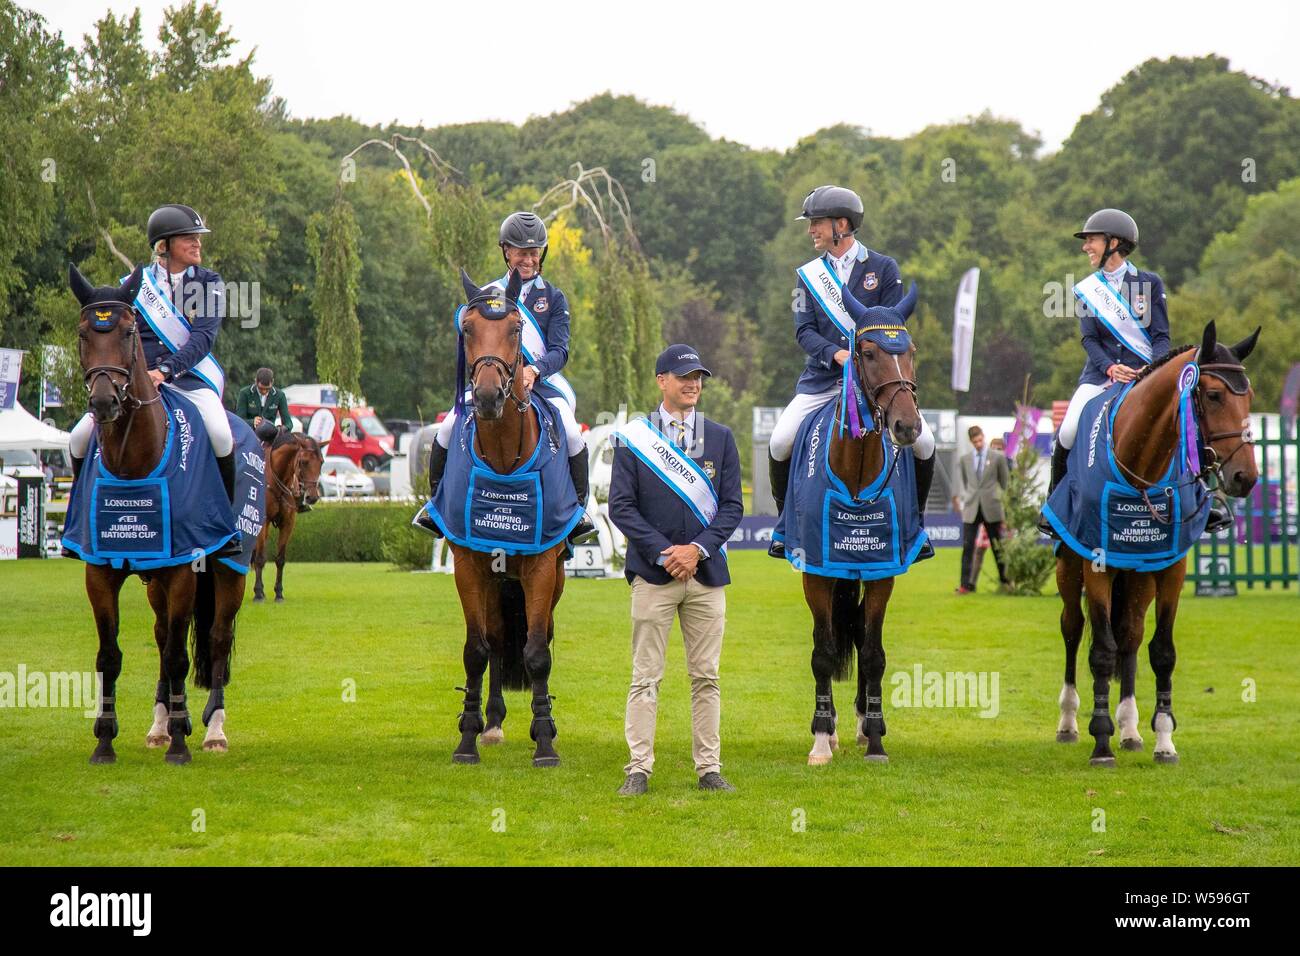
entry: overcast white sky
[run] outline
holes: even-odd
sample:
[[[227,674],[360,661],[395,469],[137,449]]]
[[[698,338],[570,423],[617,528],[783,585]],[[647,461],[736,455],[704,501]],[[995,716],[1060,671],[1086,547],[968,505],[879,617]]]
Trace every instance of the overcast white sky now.
[[[363,121],[435,125],[491,119],[516,122],[553,112],[607,89],[675,108],[701,124],[712,136],[783,150],[821,127],[844,121],[894,138],[989,109],[1039,132],[1050,150],[1058,147],[1080,115],[1094,108],[1100,94],[1146,58],[1215,53],[1229,57],[1232,67],[1300,91],[1300,4],[1284,2],[1135,2],[1124,4],[1022,2],[760,3],[654,0],[623,4],[563,0],[511,3],[459,2],[224,0],[219,5],[243,52],[256,46],[255,72],[269,77],[298,118],[349,114]],[[18,0],[40,13],[74,45],[109,8],[120,14],[141,5],[127,0]],[[146,42],[154,48],[164,2],[142,5]]]

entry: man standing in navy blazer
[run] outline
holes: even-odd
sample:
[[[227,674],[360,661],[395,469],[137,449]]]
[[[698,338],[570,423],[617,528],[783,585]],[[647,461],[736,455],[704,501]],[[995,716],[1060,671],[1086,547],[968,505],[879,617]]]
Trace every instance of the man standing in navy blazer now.
[[[720,774],[720,696],[718,671],[725,620],[724,586],[731,583],[724,546],[740,523],[743,512],[740,465],[735,438],[727,427],[704,418],[696,408],[708,372],[693,347],[678,344],[665,349],[656,363],[656,377],[664,402],[651,416],[628,424],[616,445],[609,496],[609,515],[628,540],[625,574],[632,587],[632,677],[624,726],[631,756],[620,795],[645,794],[652,769],[658,690],[664,673],[667,641],[675,615],[680,619],[691,683],[693,754],[700,790],[733,790]]]

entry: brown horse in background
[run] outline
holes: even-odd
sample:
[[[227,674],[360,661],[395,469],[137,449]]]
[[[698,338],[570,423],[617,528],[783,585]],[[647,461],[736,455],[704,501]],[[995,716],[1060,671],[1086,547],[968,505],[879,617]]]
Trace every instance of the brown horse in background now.
[[[1172,707],[1172,676],[1176,658],[1173,629],[1186,572],[1186,556],[1158,572],[1110,569],[1062,545],[1058,552],[1056,577],[1063,607],[1060,623],[1066,654],[1064,685],[1059,697],[1058,743],[1078,742],[1076,659],[1085,624],[1084,605],[1093,632],[1088,661],[1093,678],[1094,705],[1088,731],[1096,741],[1090,761],[1095,766],[1114,766],[1116,761],[1109,742],[1119,722],[1122,750],[1142,751],[1135,694],[1137,655],[1143,640],[1145,617],[1153,599],[1156,605],[1156,627],[1148,651],[1156,685],[1156,703],[1151,725],[1156,737],[1154,760],[1158,763],[1178,763],[1178,756],[1171,737],[1176,725]],[[1209,450],[1208,472],[1216,474],[1221,488],[1232,497],[1248,496],[1258,477],[1249,423],[1252,390],[1243,363],[1255,347],[1260,329],[1231,348],[1218,343],[1214,321],[1206,326],[1199,351],[1190,346],[1171,352],[1144,370],[1114,417],[1113,457],[1135,487],[1144,491],[1155,482],[1141,477],[1166,475],[1179,448],[1179,381],[1187,365],[1199,364],[1194,406],[1202,440]],[[1118,666],[1121,689],[1114,722],[1109,714],[1109,689]]]
[[[274,590],[276,604],[284,601],[282,582],[288,544],[292,537],[301,505],[315,504],[320,498],[319,478],[324,459],[320,443],[312,437],[281,429],[267,446],[267,490],[266,501],[267,513],[252,558],[255,571],[254,602],[263,602],[265,598],[262,578],[266,557],[266,546],[271,524],[277,528],[276,575]]]
[[[482,732],[485,744],[503,740],[502,725],[506,712],[502,689],[532,689],[532,720],[529,734],[536,743],[532,764],[539,767],[558,766],[560,759],[552,743],[557,734],[548,684],[552,661],[549,647],[554,635],[554,612],[565,584],[564,561],[567,545],[563,541],[547,551],[532,555],[507,555],[474,550],[448,542],[454,556],[454,575],[467,629],[463,658],[466,680],[463,711],[458,724],[462,739],[452,755],[455,763],[478,764],[477,738]],[[462,281],[469,303],[460,321],[472,400],[464,411],[476,417],[476,452],[496,473],[509,473],[531,456],[539,441],[541,428],[528,393],[520,381],[522,320],[516,306],[521,283],[517,272],[512,272],[504,294],[476,287],[462,271]],[[481,710],[483,673],[492,665],[486,724]]]
[[[235,621],[244,596],[244,576],[216,560],[206,560],[198,572],[188,563],[140,572],[87,563],[84,576],[100,642],[95,666],[102,676],[98,714],[92,730],[98,741],[90,760],[97,765],[116,761],[113,742],[119,731],[114,697],[123,659],[118,642],[120,590],[129,576],[138,573],[147,584],[147,596],[155,615],[154,636],[160,653],[160,675],[155,702],[155,721],[145,740],[150,747],[168,745],[165,762],[182,765],[192,759],[185,739],[193,732],[184,686],[189,664],[185,639],[192,626],[194,684],[211,690],[202,718],[207,726],[204,750],[226,751],[224,689],[228,682]],[[149,377],[133,305],[143,276],[138,267],[121,287],[92,287],[75,266],[70,266],[70,285],[81,306],[78,349],[90,405],[97,427],[101,461],[110,474],[122,479],[139,479],[151,474],[162,458],[168,426],[161,395]],[[81,476],[81,486],[93,481],[90,476]],[[73,491],[90,494],[88,486]],[[97,467],[92,460],[84,468]]]

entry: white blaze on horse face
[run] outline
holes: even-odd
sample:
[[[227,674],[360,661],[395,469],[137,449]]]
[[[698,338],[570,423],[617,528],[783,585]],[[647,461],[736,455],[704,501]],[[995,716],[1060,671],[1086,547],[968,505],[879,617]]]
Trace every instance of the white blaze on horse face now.
[[[1060,721],[1058,725],[1058,732],[1077,733],[1077,724],[1076,720],[1080,699],[1075,685],[1067,683],[1063,685],[1058,700],[1060,711]]]
[[[1141,742],[1141,737],[1138,728],[1139,717],[1135,697],[1123,697],[1116,708],[1115,721],[1119,725],[1121,742],[1131,740]]]

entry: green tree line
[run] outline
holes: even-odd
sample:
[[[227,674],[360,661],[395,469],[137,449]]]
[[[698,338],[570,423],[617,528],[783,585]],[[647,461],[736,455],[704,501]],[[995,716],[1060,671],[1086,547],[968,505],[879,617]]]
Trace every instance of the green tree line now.
[[[645,409],[656,397],[649,364],[664,343],[696,344],[715,373],[704,396],[705,411],[746,435],[751,405],[787,402],[805,357],[792,338],[793,269],[813,255],[798,210],[812,187],[835,181],[858,190],[867,205],[861,241],[894,257],[921,293],[913,324],[922,405],[1009,414],[1029,378],[1033,401],[1067,398],[1084,360],[1074,319],[1049,305],[1088,265],[1071,234],[1096,207],[1119,206],[1136,216],[1143,237],[1133,261],[1165,277],[1175,343],[1194,341],[1210,318],[1228,339],[1263,324],[1265,332],[1251,366],[1258,408],[1276,409],[1286,371],[1300,356],[1296,270],[1300,244],[1300,107],[1288,90],[1241,72],[1217,56],[1146,61],[1118,79],[1053,154],[1016,120],[985,114],[892,140],[849,125],[819,130],[781,153],[712,138],[687,115],[610,93],[519,124],[488,122],[421,127],[295,116],[250,56],[235,58],[237,24],[226,25],[217,4],[190,2],[167,10],[154,43],[142,35],[140,12],[105,16],[81,39],[58,36],[35,12],[0,1],[0,345],[32,350],[72,340],[75,306],[66,288],[66,263],[74,260],[95,283],[111,283],[148,255],[143,226],[151,209],[170,201],[199,208],[211,227],[204,261],[231,283],[257,284],[257,319],[227,318],[216,350],[233,390],[269,364],[283,383],[349,376],[383,416],[433,418],[451,403],[455,372],[453,312],[460,299],[459,268],[482,284],[502,273],[496,226],[510,210],[530,207],[579,168],[605,170],[626,197],[632,232],[614,238],[581,203],[554,218],[546,275],[568,293],[574,314],[569,375],[579,393],[579,420],[593,422],[622,402]],[[958,277],[973,264],[982,269],[971,391],[951,392],[951,313]],[[34,408],[40,368],[27,360],[20,399]],[[356,149],[370,139],[428,145],[403,149],[410,174],[389,148]],[[76,393],[57,418],[66,426],[80,410]]]

